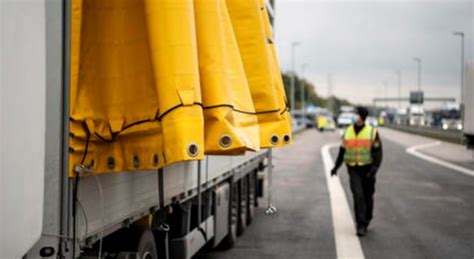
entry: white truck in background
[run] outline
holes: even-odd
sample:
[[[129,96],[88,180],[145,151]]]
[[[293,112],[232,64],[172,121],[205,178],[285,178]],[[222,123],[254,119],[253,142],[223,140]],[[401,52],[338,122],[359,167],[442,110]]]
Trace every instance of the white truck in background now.
[[[467,140],[467,144],[470,149],[474,148],[474,62],[467,63],[466,70],[465,90],[464,93],[464,108],[463,131],[465,136]]]
[[[83,178],[77,190],[77,205],[73,200],[74,181],[68,177],[68,96],[68,50],[67,37],[68,15],[67,8],[70,1],[58,0],[38,0],[34,1],[2,1],[1,47],[2,53],[1,67],[0,110],[0,259],[21,258],[105,258],[140,258],[190,258],[206,245],[214,247],[220,244],[231,247],[238,236],[252,220],[258,196],[262,196],[265,177],[263,173],[267,163],[271,163],[271,151],[267,150],[242,156],[207,156],[205,160],[178,163],[159,170],[97,175]]]
[[[408,122],[410,126],[424,126],[425,124],[425,117],[424,109],[422,105],[418,105],[412,104],[408,109],[407,116],[408,114]]]

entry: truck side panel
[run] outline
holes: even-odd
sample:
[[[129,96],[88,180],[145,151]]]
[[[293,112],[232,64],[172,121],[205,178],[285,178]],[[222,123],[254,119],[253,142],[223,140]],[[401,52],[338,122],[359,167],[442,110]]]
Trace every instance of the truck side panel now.
[[[0,225],[0,258],[20,258],[29,250],[40,237],[43,223],[43,202],[45,155],[45,120],[46,73],[45,0],[36,1],[1,1],[1,75],[0,100],[0,202],[1,206]]]
[[[158,171],[145,171],[143,172],[131,172],[83,177],[80,182],[79,186],[78,199],[80,203],[78,214],[80,229],[77,234],[83,241],[86,237],[106,235],[122,227],[128,221],[140,218],[147,214],[151,208],[160,206]],[[165,168],[163,173],[164,201],[166,206],[174,200],[179,201],[195,195],[198,181],[197,174],[198,161],[175,163]],[[211,156],[201,162],[202,177],[201,184],[209,182],[209,186],[216,184],[211,181],[222,177],[231,170],[260,155],[264,151],[257,153],[249,153],[243,156],[234,157],[226,156]]]
[[[464,110],[465,115],[464,116],[464,131],[466,135],[474,136],[474,62],[472,62],[466,65],[466,79],[464,103],[465,103]]]
[[[79,184],[78,199],[80,203],[78,213],[79,223],[81,227],[77,234],[79,238],[92,235],[105,235],[112,231],[117,230],[126,219],[142,216],[152,207],[157,206],[159,198],[158,195],[158,179],[157,172],[150,171],[148,172],[131,172],[83,177]],[[107,232],[101,233],[102,229]]]

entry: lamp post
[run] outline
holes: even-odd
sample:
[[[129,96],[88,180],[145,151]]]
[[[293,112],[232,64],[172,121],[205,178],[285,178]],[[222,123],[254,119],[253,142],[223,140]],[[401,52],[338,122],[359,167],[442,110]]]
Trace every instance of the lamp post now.
[[[329,72],[327,75],[327,105],[328,109],[332,111],[335,115],[336,112],[334,108],[333,110],[333,97],[332,99],[333,93],[332,76],[331,72],[330,74]]]
[[[465,84],[464,82],[465,78],[464,74],[465,70],[465,60],[464,62],[465,55],[464,53],[465,49],[465,45],[464,47],[465,41],[465,36],[463,32],[453,32],[453,35],[456,36],[460,36],[461,40],[461,92],[460,105],[461,119],[464,124],[464,96]]]
[[[302,65],[302,72],[301,76],[302,78],[301,89],[300,98],[301,96],[301,101],[302,119],[304,123],[306,119],[305,115],[306,99],[305,87],[306,88],[304,75],[305,77],[305,71],[308,65],[306,63]]]
[[[400,110],[401,106],[401,76],[402,78],[401,72],[400,70],[396,70],[395,72],[398,78],[398,107]]]
[[[416,63],[417,61],[418,67],[418,91],[421,92],[421,70],[422,62],[421,58],[417,57],[414,57],[413,59]]]
[[[290,85],[290,99],[291,103],[290,106],[291,110],[294,110],[295,108],[295,79],[296,75],[295,68],[295,51],[296,47],[300,45],[300,42],[292,42],[291,47],[291,57],[292,75]]]

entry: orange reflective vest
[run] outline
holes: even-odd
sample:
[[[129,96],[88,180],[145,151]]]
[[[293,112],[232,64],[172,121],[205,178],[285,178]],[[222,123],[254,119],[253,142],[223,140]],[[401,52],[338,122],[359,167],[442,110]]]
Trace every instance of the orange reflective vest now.
[[[365,125],[363,129],[357,134],[355,133],[354,126],[350,125],[346,130],[343,136],[343,146],[345,149],[344,158],[344,162],[350,166],[361,166],[373,163],[372,162],[371,148],[376,136],[376,129],[369,125]]]

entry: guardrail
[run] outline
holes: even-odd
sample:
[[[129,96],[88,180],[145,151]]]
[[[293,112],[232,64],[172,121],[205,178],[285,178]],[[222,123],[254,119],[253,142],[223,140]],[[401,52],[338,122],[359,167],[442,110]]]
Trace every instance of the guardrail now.
[[[433,138],[453,143],[460,144],[465,144],[466,140],[462,132],[457,130],[445,130],[437,128],[434,128],[426,126],[414,126],[404,125],[390,124],[386,124],[386,127],[393,129],[402,131],[414,134]]]

